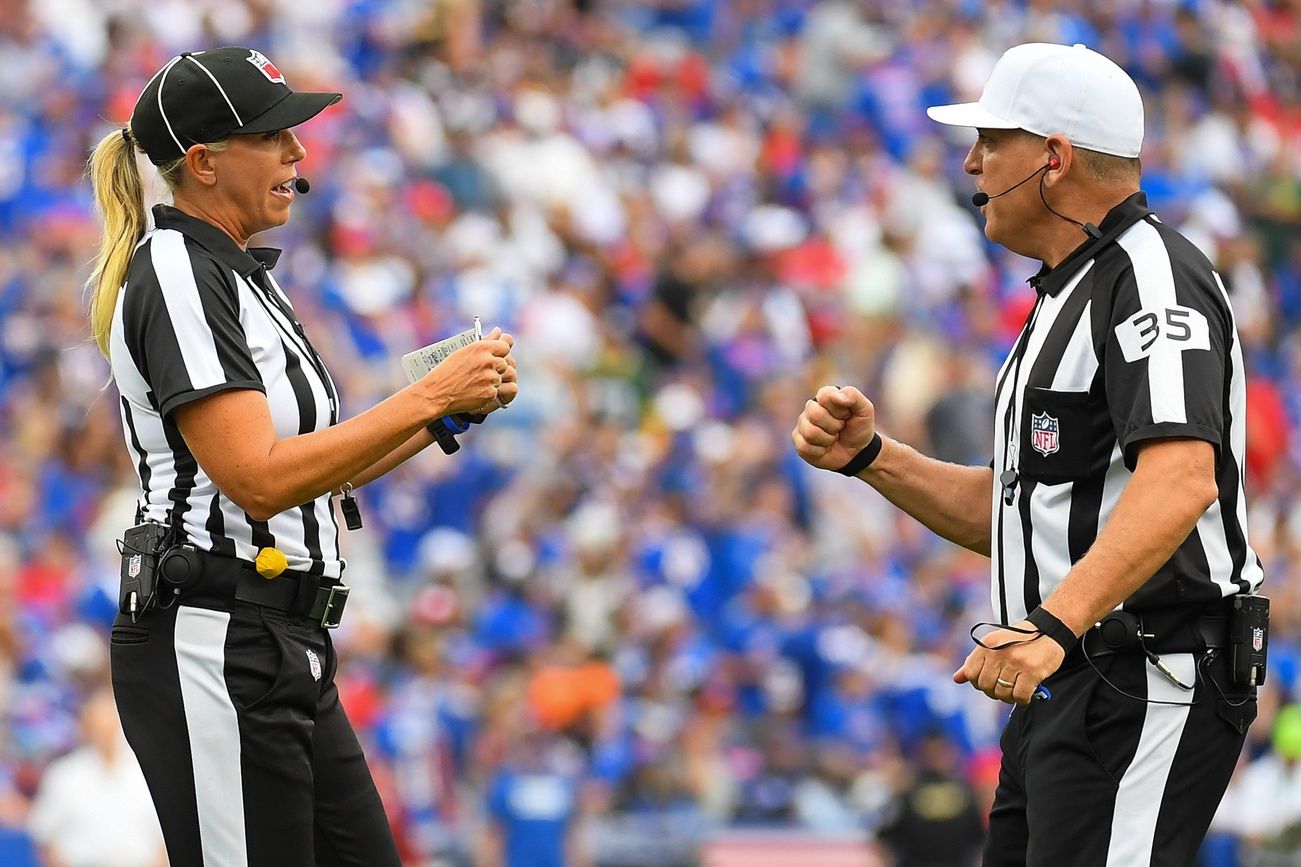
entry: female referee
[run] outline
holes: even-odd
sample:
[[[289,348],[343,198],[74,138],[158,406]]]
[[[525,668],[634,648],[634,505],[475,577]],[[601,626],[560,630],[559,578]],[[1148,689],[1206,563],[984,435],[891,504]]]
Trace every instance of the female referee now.
[[[247,246],[251,236],[289,220],[304,148],[291,130],[341,98],[339,93],[292,93],[277,67],[257,50],[229,47],[172,57],[144,87],[128,125],[105,136],[89,160],[89,172],[106,226],[92,278],[91,326],[118,388],[125,438],[143,490],[136,523],[124,540],[122,611],[111,633],[113,683],[123,727],[149,784],[173,867],[315,867],[319,865],[398,867],[399,858],[370,774],[333,682],[337,662],[327,629],[338,624],[347,594],[331,496],[340,491],[350,527],[360,518],[350,492],[394,467],[435,441],[425,426],[453,413],[486,414],[511,402],[517,391],[511,336],[497,331],[450,356],[433,372],[361,414],[341,422],[335,385],[271,272],[280,251]],[[153,208],[155,228],[148,231],[136,150],[145,153],[171,191],[174,205]]]

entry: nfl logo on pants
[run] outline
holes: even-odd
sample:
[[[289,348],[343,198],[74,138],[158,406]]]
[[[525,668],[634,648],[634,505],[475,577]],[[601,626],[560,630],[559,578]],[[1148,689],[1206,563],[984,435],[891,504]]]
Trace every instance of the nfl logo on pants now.
[[[1059,451],[1059,423],[1057,418],[1045,413],[1031,415],[1031,446],[1045,457]]]

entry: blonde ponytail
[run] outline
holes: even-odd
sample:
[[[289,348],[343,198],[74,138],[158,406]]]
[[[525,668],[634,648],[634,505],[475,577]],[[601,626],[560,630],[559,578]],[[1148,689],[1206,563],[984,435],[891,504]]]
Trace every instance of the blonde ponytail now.
[[[91,293],[90,322],[94,340],[106,358],[109,354],[109,337],[119,291],[125,280],[131,257],[146,228],[146,216],[143,184],[127,128],[112,131],[96,146],[88,162],[87,172],[92,184],[97,210],[101,213],[104,223],[99,252],[86,286]]]
[[[94,191],[96,207],[103,217],[104,224],[100,247],[94,267],[86,285],[91,294],[90,323],[94,340],[105,357],[109,357],[109,337],[117,300],[136,246],[146,231],[146,212],[143,183],[135,156],[135,140],[128,126],[107,134],[92,152],[86,168]],[[169,190],[175,191],[181,183],[187,156],[183,154],[157,167],[158,174]],[[219,152],[230,146],[229,138],[203,145],[210,151]]]

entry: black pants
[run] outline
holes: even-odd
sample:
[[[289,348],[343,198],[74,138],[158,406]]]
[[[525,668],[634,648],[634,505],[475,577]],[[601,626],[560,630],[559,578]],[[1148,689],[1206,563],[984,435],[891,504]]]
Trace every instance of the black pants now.
[[[1161,657],[1184,684],[1195,685],[1193,693],[1177,688],[1139,654],[1107,656],[1094,661],[1102,676],[1131,695],[1170,702],[1195,702],[1190,706],[1149,704],[1119,695],[1083,660],[1046,680],[1053,698],[1014,709],[1002,736],[1003,761],[984,856],[984,867],[1185,867],[1191,865],[1233,771],[1257,705],[1253,693],[1230,687],[1227,663],[1214,658],[1197,673],[1196,656],[1184,652]],[[1224,699],[1210,678],[1226,691]]]
[[[152,610],[135,624],[121,615],[113,627],[111,657],[114,691],[125,734],[142,767],[161,823],[171,867],[398,867],[400,860],[362,750],[340,704],[334,677],[337,660],[326,630],[274,610],[234,600],[235,561],[228,574],[205,574],[201,587],[168,610]]]

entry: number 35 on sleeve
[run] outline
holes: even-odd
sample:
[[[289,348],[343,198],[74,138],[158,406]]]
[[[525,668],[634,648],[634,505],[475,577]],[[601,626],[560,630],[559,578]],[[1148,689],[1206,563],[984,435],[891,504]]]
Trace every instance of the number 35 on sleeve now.
[[[1115,328],[1115,334],[1126,361],[1132,363],[1148,356],[1160,347],[1165,347],[1166,351],[1210,350],[1207,318],[1201,312],[1182,306],[1172,306],[1159,310],[1143,310]]]

